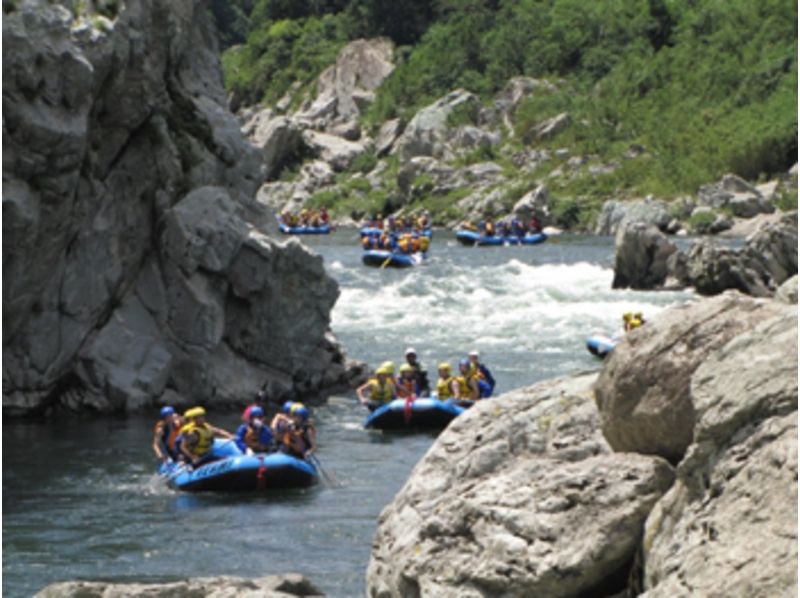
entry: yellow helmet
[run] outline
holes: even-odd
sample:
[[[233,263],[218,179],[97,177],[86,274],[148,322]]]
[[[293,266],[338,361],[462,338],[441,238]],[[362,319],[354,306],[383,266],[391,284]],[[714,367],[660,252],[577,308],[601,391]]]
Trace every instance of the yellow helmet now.
[[[381,369],[385,369],[387,370],[389,374],[394,374],[395,370],[395,363],[392,361],[385,361],[378,367]]]
[[[625,322],[629,321],[632,317],[633,319],[633,313],[631,312],[625,312],[622,317]]]
[[[375,371],[376,375],[385,375],[389,376],[393,373],[388,369],[384,367],[380,367]]]
[[[184,418],[188,419],[205,415],[205,409],[202,407],[195,407],[188,410],[184,413]]]
[[[450,364],[446,362],[442,362],[438,364],[437,368],[440,370],[448,370],[448,372],[451,368]]]
[[[408,363],[404,363],[404,364],[400,366],[399,371],[401,374],[405,372],[413,372],[414,368],[409,364]]]

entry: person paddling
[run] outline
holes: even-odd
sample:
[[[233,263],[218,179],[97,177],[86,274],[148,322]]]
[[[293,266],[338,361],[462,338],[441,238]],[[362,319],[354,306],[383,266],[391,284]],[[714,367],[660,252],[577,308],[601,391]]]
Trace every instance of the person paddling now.
[[[301,403],[294,403],[291,407],[289,414],[292,420],[292,424],[288,426],[279,440],[282,451],[301,459],[307,459],[311,457],[317,448],[316,428],[310,420],[310,410]]]
[[[160,418],[154,428],[153,449],[158,459],[162,461],[177,460],[179,453],[176,445],[176,441],[180,433],[182,422],[180,417],[172,406],[164,406],[160,412]]]
[[[235,441],[241,451],[248,454],[271,452],[273,449],[273,437],[269,426],[265,425],[264,420],[264,411],[262,407],[258,406],[251,407],[248,414],[249,419],[248,423],[241,425],[237,431]]]
[[[213,458],[213,438],[220,438],[233,439],[233,435],[223,429],[212,426],[205,419],[206,413],[204,407],[195,407],[184,412],[184,419],[189,422],[181,428],[182,441],[180,445],[180,449],[183,455],[192,466],[197,466]]]
[[[387,362],[376,370],[375,374],[375,378],[370,379],[356,390],[357,395],[361,403],[366,406],[372,411],[381,406],[395,399],[397,394],[395,384],[392,376],[393,370],[389,368]],[[369,396],[365,396],[365,392],[369,392]]]

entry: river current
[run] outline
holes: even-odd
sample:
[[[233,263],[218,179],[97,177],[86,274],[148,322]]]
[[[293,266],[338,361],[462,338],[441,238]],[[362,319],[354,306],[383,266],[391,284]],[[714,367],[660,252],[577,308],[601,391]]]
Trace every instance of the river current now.
[[[2,594],[8,598],[30,596],[48,584],[64,580],[169,581],[192,576],[229,575],[251,577],[294,571],[304,574],[330,596],[364,596],[365,574],[378,515],[394,496],[434,439],[428,434],[392,435],[362,429],[365,413],[352,393],[334,397],[313,411],[320,435],[319,459],[332,481],[307,490],[258,496],[194,495],[173,493],[158,480],[150,443],[156,414],[109,418],[74,417],[55,422],[3,421]],[[345,229],[328,236],[302,239],[323,257],[327,272],[339,282],[341,294],[332,315],[332,329],[351,357],[376,365],[389,359],[402,364],[404,348],[414,346],[434,383],[438,361],[456,361],[475,348],[495,376],[499,393],[557,376],[598,367],[600,362],[586,351],[584,340],[590,333],[619,331],[623,311],[637,310],[652,318],[662,309],[694,299],[692,292],[644,292],[612,290],[613,238],[563,235],[538,246],[482,248],[460,247],[451,233],[436,231],[427,263],[405,271],[362,267],[356,230]],[[209,420],[232,431],[238,424],[238,414],[209,411]]]

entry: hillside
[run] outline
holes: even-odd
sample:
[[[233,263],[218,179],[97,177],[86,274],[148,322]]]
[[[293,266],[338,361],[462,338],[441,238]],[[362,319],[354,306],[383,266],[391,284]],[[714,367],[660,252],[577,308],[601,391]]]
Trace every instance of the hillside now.
[[[557,200],[558,222],[564,226],[581,226],[592,220],[605,199],[654,195],[668,199],[698,192],[698,187],[731,172],[751,181],[764,181],[786,172],[797,160],[797,4],[784,0],[756,3],[740,0],[730,2],[675,0],[577,2],[570,0],[404,2],[400,5],[384,1],[283,2],[278,0],[215,2],[223,42],[232,43],[223,56],[226,81],[234,109],[255,104],[296,108],[316,92],[318,74],[335,61],[340,50],[353,39],[386,36],[394,42],[394,70],[375,92],[374,103],[358,117],[364,133],[375,135],[383,123],[397,117],[404,127],[418,110],[459,87],[474,93],[486,107],[517,76],[553,83],[548,93],[531,94],[514,107],[512,130],[505,132],[502,142],[461,157],[463,163],[492,161],[502,166],[507,182],[505,202],[511,204],[554,169],[552,162],[533,169],[521,169],[511,157],[526,150],[553,151],[563,148],[594,166],[589,176],[547,176],[549,191]],[[544,139],[535,132],[542,122],[562,113],[570,117],[557,133]],[[436,212],[462,198],[454,196],[444,201],[422,199]],[[367,203],[379,210],[399,203],[391,201]],[[779,199],[789,207],[796,206],[796,195]]]

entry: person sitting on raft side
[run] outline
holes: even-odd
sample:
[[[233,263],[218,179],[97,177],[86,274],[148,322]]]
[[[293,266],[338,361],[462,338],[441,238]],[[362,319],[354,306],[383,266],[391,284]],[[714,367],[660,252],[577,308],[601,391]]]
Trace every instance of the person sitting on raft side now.
[[[262,407],[258,406],[254,406],[248,411],[249,422],[241,425],[237,431],[235,438],[235,442],[242,452],[247,454],[271,452],[274,448],[273,443],[273,437],[271,432],[269,426],[264,425],[264,411]]]
[[[479,362],[479,351],[473,350],[468,353],[468,358],[470,362],[470,375],[477,377],[480,394],[480,398],[489,398],[493,393],[496,382],[488,368],[483,364]]]
[[[415,376],[414,369],[410,364],[405,363],[399,367],[400,376],[397,380],[396,389],[397,387],[397,396],[400,398],[405,398],[412,397],[416,398],[420,396],[421,391],[417,380]]]
[[[427,372],[422,366],[422,365],[417,359],[416,349],[408,346],[404,354],[407,364],[413,368],[414,374],[419,390],[419,396],[427,396],[430,394],[430,390]]]
[[[439,377],[436,386],[437,398],[442,401],[453,400],[456,396],[458,384],[456,378],[452,376],[450,363],[442,362],[438,364],[437,369]]]
[[[160,412],[160,418],[154,428],[153,449],[158,459],[162,461],[177,460],[179,456],[179,452],[176,443],[178,437],[182,426],[182,421],[180,417],[171,406],[164,406]]]
[[[211,459],[214,438],[233,439],[233,435],[222,429],[213,426],[205,421],[205,409],[201,407],[196,407],[188,410],[184,414],[184,419],[189,422],[181,428],[181,439],[180,449],[183,455],[193,467]]]
[[[356,390],[360,402],[372,411],[385,404],[390,402],[396,398],[397,394],[396,388],[393,379],[391,370],[385,366],[381,366],[375,371],[376,377],[370,379]],[[369,395],[367,398],[364,393],[369,391]]]
[[[281,411],[275,414],[271,422],[270,426],[272,433],[274,439],[280,439],[289,427],[294,423],[290,415],[291,409],[295,402],[287,399],[282,406]]]
[[[459,362],[459,368],[460,376],[455,378],[456,385],[453,385],[454,397],[459,403],[466,403],[470,404],[480,398],[480,392],[478,384],[477,377],[470,373],[470,363],[468,359],[461,359]]]
[[[310,410],[301,403],[295,403],[291,406],[289,415],[292,421],[291,425],[287,427],[282,436],[278,439],[280,450],[297,458],[303,459],[307,459],[317,450],[316,428],[310,420]]]

